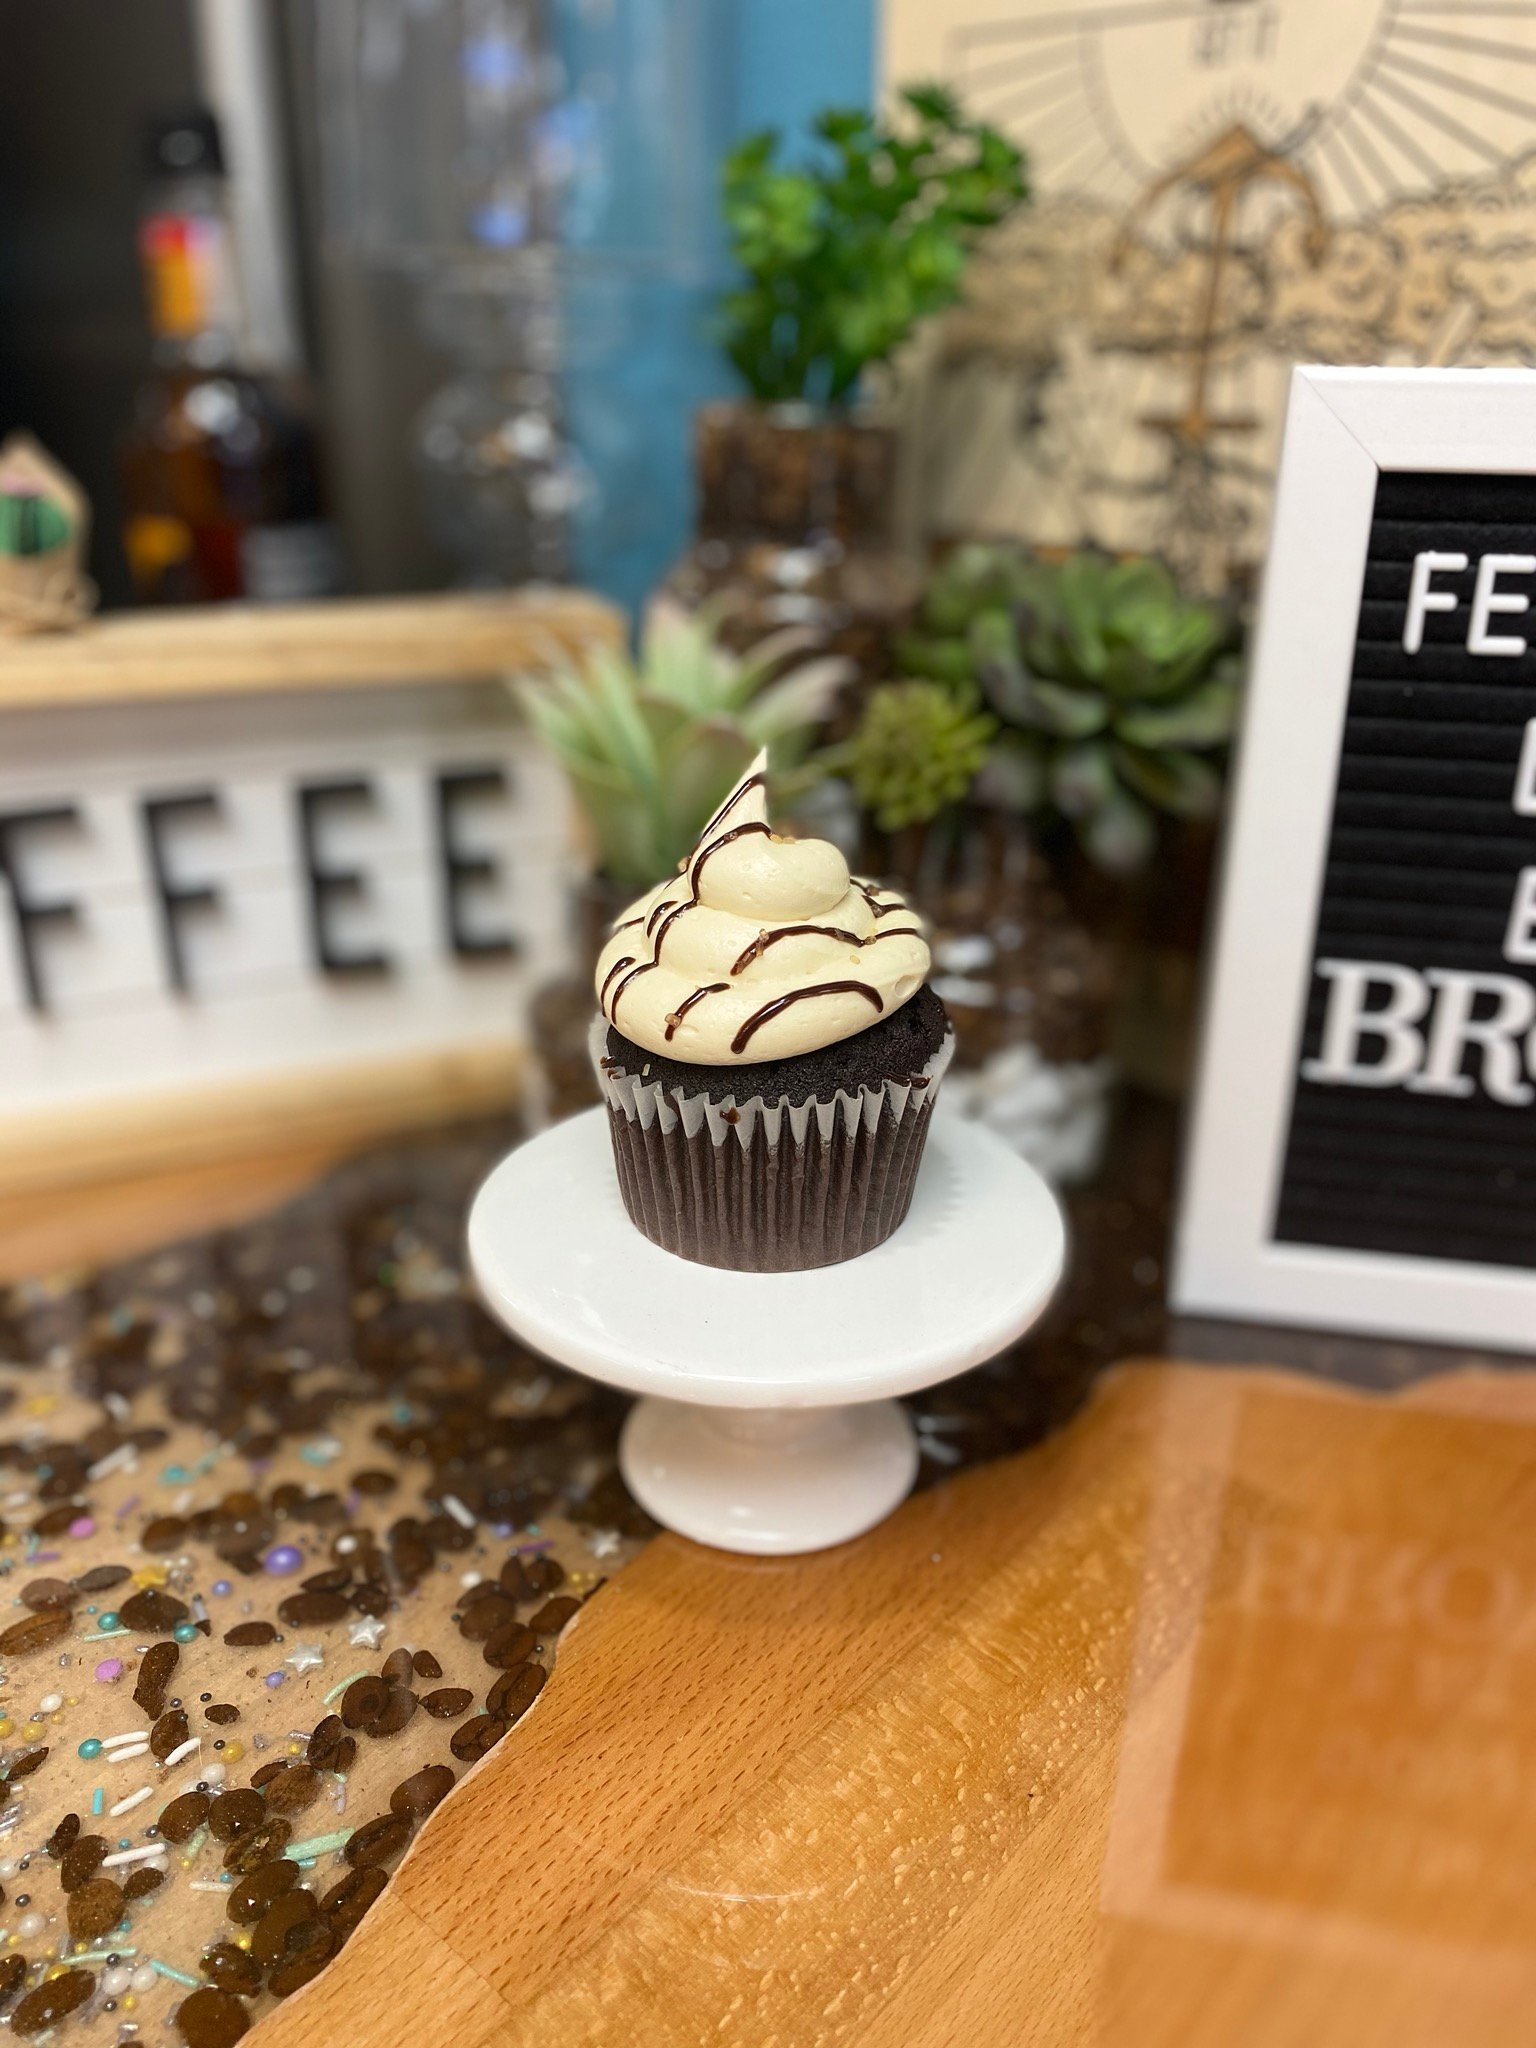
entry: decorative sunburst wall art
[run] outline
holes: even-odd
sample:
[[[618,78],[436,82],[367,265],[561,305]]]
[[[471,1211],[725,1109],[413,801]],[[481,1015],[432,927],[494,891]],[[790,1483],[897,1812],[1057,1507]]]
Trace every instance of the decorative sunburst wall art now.
[[[1024,0],[886,0],[884,70],[888,83],[941,75],[1031,151],[1039,198],[979,259],[968,305],[950,320],[930,370],[921,416],[938,530],[1018,531],[1038,540],[1160,550],[1209,586],[1242,574],[1261,554],[1288,372],[1294,361],[1376,364],[1530,363],[1536,355],[1536,5],[1526,0]]]

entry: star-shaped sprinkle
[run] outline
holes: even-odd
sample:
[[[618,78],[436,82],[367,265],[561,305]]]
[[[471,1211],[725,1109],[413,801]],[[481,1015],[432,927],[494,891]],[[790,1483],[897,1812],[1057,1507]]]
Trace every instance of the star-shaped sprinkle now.
[[[299,1642],[291,1652],[284,1658],[284,1662],[298,1675],[320,1668],[324,1665],[324,1645],[320,1642]]]
[[[354,1646],[373,1650],[378,1648],[385,1632],[385,1622],[378,1617],[364,1617],[353,1624],[349,1632],[349,1641]]]
[[[604,1530],[595,1533],[589,1540],[589,1548],[593,1556],[599,1559],[606,1559],[616,1554],[621,1547],[622,1539],[617,1530]]]

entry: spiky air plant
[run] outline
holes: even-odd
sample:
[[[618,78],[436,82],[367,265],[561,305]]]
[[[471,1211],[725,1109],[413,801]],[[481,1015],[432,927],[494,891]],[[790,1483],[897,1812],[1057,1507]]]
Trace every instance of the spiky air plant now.
[[[803,759],[849,671],[845,660],[823,655],[801,660],[812,638],[795,632],[778,633],[739,656],[722,646],[708,617],[667,611],[654,614],[636,655],[600,648],[581,665],[514,686],[530,721],[559,758],[595,839],[601,870],[612,883],[636,890],[653,883],[689,852],[700,830],[755,754],[766,745],[776,771],[791,769]]]

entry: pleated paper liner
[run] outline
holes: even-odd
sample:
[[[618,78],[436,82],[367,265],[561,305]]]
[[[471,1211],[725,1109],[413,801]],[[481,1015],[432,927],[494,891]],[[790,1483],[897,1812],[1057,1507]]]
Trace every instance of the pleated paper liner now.
[[[597,1018],[589,1042],[607,1110],[621,1192],[630,1218],[649,1240],[682,1258],[706,1265],[759,1272],[802,1270],[842,1262],[872,1249],[892,1234],[907,1215],[938,1088],[955,1046],[952,1031],[916,1077],[792,1106],[785,1100],[716,1101],[649,1083],[604,1065],[607,1021]]]

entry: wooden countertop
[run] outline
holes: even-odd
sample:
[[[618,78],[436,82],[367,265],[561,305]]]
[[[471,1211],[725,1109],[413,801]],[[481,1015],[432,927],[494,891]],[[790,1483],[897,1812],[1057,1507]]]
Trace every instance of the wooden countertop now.
[[[262,2048],[425,2041],[665,2048],[997,2048],[1090,2042],[1115,2047],[1495,2048],[1527,2040],[1536,1979],[1536,1910],[1529,1901],[1536,1762],[1536,1371],[1516,1363],[1439,1373],[1406,1347],[1205,1328],[1204,1347],[1232,1360],[1288,1353],[1306,1373],[1148,1360],[1110,1372],[1074,1418],[1036,1447],[932,1487],[858,1544],[800,1560],[733,1559],[664,1535],[581,1611],[539,1703],[434,1817],[339,1961],[257,2027]],[[297,1154],[251,1178],[174,1176],[0,1213],[0,1268],[129,1249],[261,1207],[323,1163]],[[1150,1255],[1131,1237],[1113,1258],[1101,1234],[1086,1299],[1112,1331],[1103,1296]],[[1373,1382],[1369,1391],[1326,1383],[1318,1370]]]
[[[540,1703],[432,1822],[339,1962],[261,2025],[262,2048],[427,2040],[540,2047],[995,2048],[1092,2042],[1114,2048],[1373,2048],[1525,2043],[1536,1982],[1536,1921],[1528,1881],[1536,1727],[1528,1648],[1499,1641],[1498,1607],[1527,1611],[1536,1561],[1536,1375],[1468,1385],[1439,1380],[1385,1402],[1276,1376],[1160,1364],[1119,1372],[1075,1423],[1037,1450],[925,1493],[860,1543],[802,1560],[743,1561],[662,1536],[577,1621]]]

